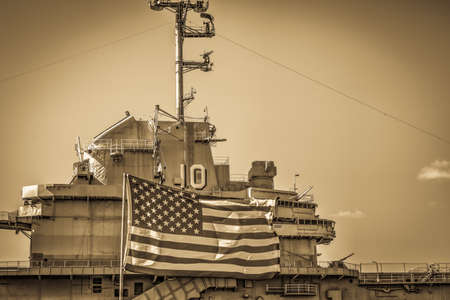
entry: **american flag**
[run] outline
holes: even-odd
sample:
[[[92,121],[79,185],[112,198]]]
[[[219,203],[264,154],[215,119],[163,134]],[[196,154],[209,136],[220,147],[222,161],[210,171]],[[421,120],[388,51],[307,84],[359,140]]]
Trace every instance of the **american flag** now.
[[[255,206],[245,202],[228,199],[200,199],[196,193],[159,184],[128,175],[129,196],[128,203],[128,227],[125,269],[141,273],[172,276],[230,277],[251,279],[270,278],[280,271],[279,260],[279,241],[270,224],[271,211],[269,206]]]

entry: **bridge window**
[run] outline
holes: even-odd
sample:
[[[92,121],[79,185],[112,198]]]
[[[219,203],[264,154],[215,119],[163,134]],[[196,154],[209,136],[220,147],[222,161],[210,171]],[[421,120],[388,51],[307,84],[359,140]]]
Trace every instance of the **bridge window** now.
[[[93,278],[92,279],[92,293],[98,294],[96,293],[102,293],[102,278],[100,277],[95,277]]]
[[[134,295],[139,295],[143,293],[143,282],[135,282],[134,285]]]
[[[120,293],[118,288],[117,287],[114,291],[114,297],[117,297],[118,298]],[[128,289],[123,289],[123,295],[121,296],[125,297],[128,297]]]

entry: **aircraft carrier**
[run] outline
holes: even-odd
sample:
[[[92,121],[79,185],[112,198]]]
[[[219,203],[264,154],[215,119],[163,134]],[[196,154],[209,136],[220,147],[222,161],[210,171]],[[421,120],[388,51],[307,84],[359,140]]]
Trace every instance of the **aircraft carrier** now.
[[[207,115],[202,120],[192,121],[185,117],[185,107],[195,98],[195,91],[185,94],[183,84],[183,74],[196,70],[207,72],[212,69],[211,52],[202,53],[200,61],[185,60],[183,56],[184,39],[211,38],[215,35],[214,17],[208,14],[208,1],[155,1],[149,1],[149,7],[155,11],[167,10],[175,15],[176,63],[176,113],[172,114],[155,104],[154,118],[147,120],[139,120],[129,113],[84,144],[79,139],[75,146],[78,159],[73,165],[73,177],[68,184],[53,183],[24,186],[22,190],[23,205],[13,212],[0,212],[0,228],[22,234],[30,238],[30,255],[27,261],[0,261],[0,299],[178,299],[203,299],[207,300],[242,299],[268,300],[272,299],[349,300],[450,300],[450,263],[425,263],[421,264],[397,263],[350,263],[346,261],[352,254],[336,261],[318,262],[317,245],[329,245],[336,236],[334,220],[320,218],[316,213],[317,205],[310,190],[300,191],[277,190],[273,183],[278,171],[274,161],[254,161],[249,164],[248,176],[237,178],[230,176],[230,166],[228,157],[213,157],[211,147],[226,140],[216,136],[216,129]],[[279,240],[278,255],[279,271],[270,279],[248,279],[229,277],[195,277],[140,273],[123,270],[121,260],[123,248],[123,178],[125,173],[174,188],[195,193],[202,197],[213,197],[225,199],[270,199],[272,216],[270,225]],[[186,24],[189,14],[199,14],[204,23],[197,27]]]

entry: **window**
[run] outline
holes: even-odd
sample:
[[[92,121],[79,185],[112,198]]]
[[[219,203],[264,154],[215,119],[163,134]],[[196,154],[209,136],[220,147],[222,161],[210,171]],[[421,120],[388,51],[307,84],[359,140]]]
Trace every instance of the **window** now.
[[[134,295],[139,295],[143,293],[143,282],[135,282],[134,285]]]
[[[119,289],[117,288],[115,289],[114,290],[114,297],[117,297],[118,299],[119,295]],[[123,295],[121,296],[125,297],[128,297],[128,289],[124,289],[123,291]]]
[[[95,294],[102,293],[102,278],[100,277],[95,277],[93,278],[92,279],[92,292]]]

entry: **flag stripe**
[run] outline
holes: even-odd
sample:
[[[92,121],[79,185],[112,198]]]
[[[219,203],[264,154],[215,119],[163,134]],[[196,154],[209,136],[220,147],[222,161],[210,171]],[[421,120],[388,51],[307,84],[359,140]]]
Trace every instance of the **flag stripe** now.
[[[220,239],[236,240],[243,239],[255,239],[253,240],[262,239],[270,239],[274,237],[274,234],[269,232],[240,233],[220,232],[203,230],[202,236],[206,237]]]
[[[204,222],[203,225],[203,230],[210,231],[214,231],[224,233],[239,233],[237,234],[246,233],[250,233],[252,234],[256,232],[270,232],[271,228],[271,226],[266,224],[267,225],[246,225],[242,226],[236,225],[230,225],[214,223],[210,223]]]
[[[220,240],[216,240],[214,244],[209,245],[192,243],[189,239],[185,239],[185,242],[176,242],[164,240],[155,239],[147,236],[131,235],[131,242],[133,242],[166,248],[181,249],[192,251],[207,252],[217,254],[230,254],[238,252],[260,253],[269,252],[273,251],[278,249],[278,243],[274,241],[273,244],[259,246],[255,246],[254,242],[238,241]]]
[[[152,268],[156,270],[175,270],[179,271],[188,270],[212,272],[234,272],[242,274],[246,273],[259,274],[279,272],[279,265],[251,266],[250,267],[231,264],[225,263],[213,263],[209,262],[205,263],[177,263],[161,262],[129,256],[127,258],[127,262],[135,265],[144,266]]]
[[[250,243],[257,245],[261,245],[272,244],[276,239],[278,242],[278,238],[272,233],[268,232],[246,233],[224,233],[212,231],[208,231],[204,230],[201,236],[188,236],[193,242],[198,243],[207,244],[211,243],[215,245],[217,243],[216,239],[223,240],[254,240]],[[163,233],[149,229],[135,226],[132,226],[130,232],[130,233],[139,235],[144,236],[149,236],[158,239],[170,240],[182,242],[186,242],[186,236],[178,234]]]
[[[243,225],[241,226],[250,225],[263,225],[268,226],[266,220],[261,218],[254,218],[250,219],[250,218],[246,219],[234,218],[227,218],[212,216],[205,216],[204,214],[203,218],[203,222],[210,223],[214,223],[230,225]]]
[[[181,258],[185,259],[186,257],[202,259],[206,261],[217,262],[223,261],[224,259],[231,258],[238,258],[245,261],[256,260],[268,260],[273,259],[279,256],[279,250],[277,249],[270,251],[258,252],[260,253],[241,251],[233,251],[233,253],[228,252],[224,253],[217,253],[209,251],[205,252],[201,250],[196,249],[192,251],[190,249],[182,248],[181,249],[182,244],[175,245],[180,248],[168,248],[137,242],[131,241],[130,249],[142,252],[150,253],[156,255],[169,256]]]
[[[242,208],[243,207],[248,207],[248,201],[242,200],[243,199],[237,200],[232,200],[228,199],[224,200],[225,199],[210,200],[206,200],[202,198],[202,199],[199,200],[201,204],[211,205],[217,208],[217,207],[228,206],[238,206]]]
[[[270,207],[257,206],[253,206],[235,205],[237,204],[231,205],[217,205],[217,206],[213,204],[202,203],[202,206],[206,208],[218,210],[229,211],[262,211],[266,212],[270,211]]]
[[[157,262],[161,262],[184,265],[185,264],[206,264],[215,263],[210,260],[188,257],[183,257],[167,256],[160,254],[155,254],[143,251],[139,251],[132,249],[129,250],[129,255],[136,258],[139,258]],[[274,265],[278,264],[278,258],[273,259],[249,260],[238,258],[225,258],[216,262],[219,263],[249,267],[262,267],[267,266]]]
[[[242,219],[224,218],[209,216],[203,216],[203,222],[207,223],[211,223],[229,225],[237,225],[241,226],[252,225],[263,225],[267,227],[267,222],[266,220],[261,218],[257,219]]]
[[[271,216],[266,214],[271,214],[270,212],[262,211],[243,211],[245,212],[239,211],[219,210],[202,207],[204,208],[202,210],[204,218],[206,216],[210,216],[226,218],[241,219],[245,219],[262,218],[266,219]]]

